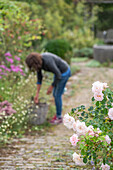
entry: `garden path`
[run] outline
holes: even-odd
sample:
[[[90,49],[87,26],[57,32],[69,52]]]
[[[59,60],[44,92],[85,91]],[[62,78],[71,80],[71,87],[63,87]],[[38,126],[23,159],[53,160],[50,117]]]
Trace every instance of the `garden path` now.
[[[82,169],[83,170],[89,170],[92,168],[81,167],[77,167],[75,166],[73,161],[72,160],[72,154],[74,150],[75,152],[74,146],[73,148],[69,142],[70,137],[73,133],[73,131],[69,130],[62,124],[56,126],[52,126],[46,134],[40,136],[39,134],[25,136],[24,138],[19,139],[15,139],[13,140],[13,144],[7,146],[7,148],[5,147],[1,149],[0,158],[0,170],[4,169],[5,170],[19,170],[30,169],[45,170],[43,169],[52,170],[57,169],[61,170],[63,169],[67,170],[69,169],[74,170],[72,169],[78,170]],[[78,65],[81,67],[81,71],[75,75],[71,77],[68,83],[67,84],[67,90],[63,96],[64,100],[63,106],[64,108],[64,114],[68,112],[74,107],[78,106],[82,104],[86,106],[91,105],[90,100],[92,96],[93,95],[91,91],[92,83],[98,80],[104,82],[109,83],[107,84],[111,86],[111,89],[113,85],[112,80],[112,75],[113,69],[107,68],[89,68],[85,66],[85,63],[73,63]]]

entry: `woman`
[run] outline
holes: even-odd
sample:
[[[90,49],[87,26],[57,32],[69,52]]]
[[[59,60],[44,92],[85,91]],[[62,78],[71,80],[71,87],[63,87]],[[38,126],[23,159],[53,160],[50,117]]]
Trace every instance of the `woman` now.
[[[62,95],[64,91],[65,86],[71,74],[70,68],[66,61],[65,61],[58,56],[54,54],[48,52],[40,54],[38,53],[32,52],[32,53],[28,55],[26,59],[26,63],[30,70],[35,69],[33,70],[37,71],[37,90],[36,95],[33,102],[38,103],[38,99],[41,86],[42,82],[43,75],[42,74],[42,70],[48,71],[53,73],[54,75],[54,79],[50,87],[48,88],[47,93],[48,94],[50,94],[53,90],[53,95],[55,100],[56,110],[56,114],[52,119],[50,122],[52,124],[57,124],[62,123]]]

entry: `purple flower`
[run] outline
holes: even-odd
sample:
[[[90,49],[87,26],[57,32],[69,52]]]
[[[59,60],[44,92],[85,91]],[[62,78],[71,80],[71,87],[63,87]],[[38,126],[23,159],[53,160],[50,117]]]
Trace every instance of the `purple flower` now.
[[[7,76],[7,73],[1,72],[0,74],[3,75]]]
[[[0,72],[2,72],[2,69],[0,69]]]
[[[0,65],[0,68],[6,69],[6,66],[4,65]]]
[[[6,67],[5,70],[9,72],[11,72],[11,69],[10,69]]]
[[[25,75],[22,71],[21,74],[22,76],[26,76]]]
[[[1,106],[7,105],[10,106],[13,105],[6,100],[0,103]]]
[[[91,161],[91,165],[94,165],[94,163],[95,162]]]
[[[7,56],[12,57],[11,53],[9,52],[8,52],[3,55]]]
[[[11,65],[11,69],[13,72],[17,72],[21,71],[20,67],[19,66]]]
[[[10,62],[12,64],[13,63],[13,59],[6,57],[6,60]]]
[[[6,115],[10,115],[14,113],[16,113],[16,111],[12,108],[12,104],[7,101],[2,101],[4,102],[0,102],[0,112],[6,111],[5,112]]]
[[[0,79],[2,79],[2,76],[0,76]]]
[[[16,56],[15,55],[15,59],[18,61],[20,61],[20,58]]]

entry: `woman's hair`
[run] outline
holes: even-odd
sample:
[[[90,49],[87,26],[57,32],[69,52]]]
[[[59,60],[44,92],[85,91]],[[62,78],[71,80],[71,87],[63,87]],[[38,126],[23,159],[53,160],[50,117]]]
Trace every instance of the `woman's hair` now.
[[[38,71],[41,69],[42,65],[42,58],[41,54],[33,52],[31,53],[27,56],[27,57],[25,61],[30,70],[33,68]]]

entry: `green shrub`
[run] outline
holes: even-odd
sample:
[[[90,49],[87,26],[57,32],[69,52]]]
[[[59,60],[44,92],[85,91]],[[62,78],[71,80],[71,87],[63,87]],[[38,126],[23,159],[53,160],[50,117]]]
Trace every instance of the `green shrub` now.
[[[72,57],[71,62],[77,62],[75,63],[82,62],[86,62],[90,59],[87,57],[83,57],[79,58],[81,57],[75,57],[77,58],[73,58]]]
[[[71,58],[72,52],[71,54],[72,50],[72,49],[69,43],[69,42],[64,39],[56,39],[54,40],[49,40],[45,46],[46,47],[44,47],[46,51],[53,53],[59,56],[63,59],[66,60],[70,65]]]
[[[31,19],[29,16],[29,12],[28,14],[20,5],[22,3],[12,2],[8,2],[8,0],[1,0],[0,5],[1,5],[0,20],[0,32],[1,30],[0,39],[0,60],[5,60],[3,56],[5,52],[10,52],[15,55],[17,55],[27,51],[30,47],[34,47],[34,44],[37,42],[38,45],[40,41],[41,42],[43,30],[43,27],[42,20],[37,19],[39,18],[33,19],[35,18]],[[29,5],[27,3],[23,3],[23,6],[27,8],[27,10]],[[23,57],[23,54],[22,55]],[[24,59],[25,61],[25,58]]]
[[[89,61],[86,65],[88,67],[101,67],[101,66],[100,62],[99,62],[95,60],[93,60]]]
[[[92,58],[93,56],[93,49],[91,48],[83,48],[81,49],[77,49],[73,50],[74,54],[74,56],[79,57],[85,57]]]

